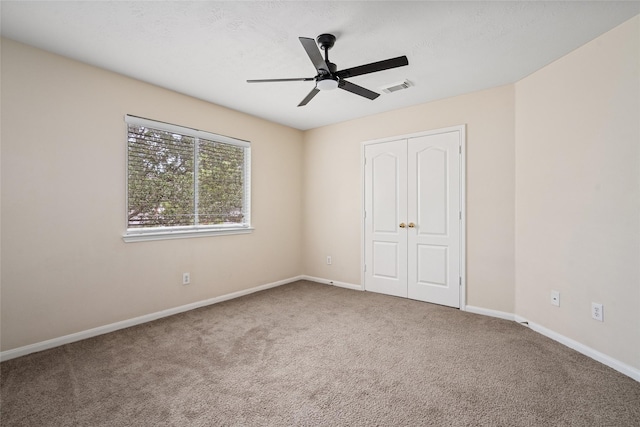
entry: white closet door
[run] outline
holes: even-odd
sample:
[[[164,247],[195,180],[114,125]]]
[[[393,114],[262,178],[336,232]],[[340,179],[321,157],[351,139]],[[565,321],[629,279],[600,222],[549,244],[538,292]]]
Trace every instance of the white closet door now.
[[[406,229],[407,207],[407,145],[405,140],[365,146],[365,273],[365,290],[397,296],[407,297],[407,233]]]
[[[460,224],[461,215],[460,188],[460,131],[451,131],[412,138],[408,140],[408,274],[408,298],[415,299],[455,307],[460,307],[460,263],[461,259]]]

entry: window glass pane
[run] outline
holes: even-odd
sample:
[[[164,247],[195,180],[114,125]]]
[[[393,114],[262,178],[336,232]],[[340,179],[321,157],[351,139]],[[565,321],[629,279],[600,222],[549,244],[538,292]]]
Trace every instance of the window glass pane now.
[[[241,147],[200,139],[198,157],[199,161],[198,176],[198,223],[204,225],[229,224],[240,224],[244,223],[243,211],[244,177],[244,157],[245,149]]]
[[[136,125],[129,125],[128,144],[128,228],[135,228],[194,225],[194,164],[194,138],[169,132]]]

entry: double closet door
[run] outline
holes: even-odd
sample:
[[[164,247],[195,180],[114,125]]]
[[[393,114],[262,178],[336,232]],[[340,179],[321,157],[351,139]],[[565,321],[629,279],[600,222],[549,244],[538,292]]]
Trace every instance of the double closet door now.
[[[396,140],[364,143],[364,290],[424,301],[460,308],[463,288],[464,252],[464,234],[462,204],[464,193],[464,167],[463,163],[464,127],[460,126],[419,134]]]

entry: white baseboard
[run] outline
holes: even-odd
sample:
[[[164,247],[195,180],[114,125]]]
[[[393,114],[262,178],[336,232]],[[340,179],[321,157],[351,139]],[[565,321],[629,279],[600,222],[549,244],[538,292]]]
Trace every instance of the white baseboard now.
[[[528,326],[533,330],[568,347],[569,347],[605,365],[610,367],[619,372],[626,375],[639,382],[640,382],[640,369],[637,369],[614,358],[600,352],[583,344],[537,324],[532,322],[528,322]]]
[[[253,293],[304,279],[303,275],[274,282],[216,297],[180,306],[145,315],[122,321],[63,336],[17,348],[0,352],[0,361],[8,360],[32,353],[41,351],[89,338],[126,328],[195,309],[244,296]]]
[[[494,317],[503,319],[508,320],[515,321],[515,317],[514,314],[485,308],[467,305],[465,307],[465,311],[472,313]]]
[[[514,321],[528,327],[536,332],[541,334],[581,353],[635,380],[640,382],[640,370],[578,342],[542,326],[532,322],[520,316],[509,313],[494,310],[471,306],[466,306],[466,310],[472,313],[480,314]]]
[[[300,280],[306,280],[315,282],[325,284],[336,286],[353,290],[363,291],[363,287],[361,285],[357,285],[344,282],[337,281],[329,279],[325,279],[316,277],[303,275]]]

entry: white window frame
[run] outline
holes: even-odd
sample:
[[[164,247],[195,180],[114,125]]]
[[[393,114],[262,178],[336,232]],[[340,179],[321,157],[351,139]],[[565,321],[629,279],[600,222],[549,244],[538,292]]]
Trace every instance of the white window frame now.
[[[245,148],[244,165],[243,215],[245,219],[242,225],[231,224],[213,225],[204,225],[140,228],[127,228],[122,237],[125,242],[132,242],[187,238],[250,233],[255,229],[251,226],[251,147],[250,142],[242,140],[182,126],[152,120],[130,115],[125,115],[125,121],[127,125],[137,125],[193,137],[197,140],[200,138],[215,142],[239,146]],[[128,178],[128,171],[129,165],[127,148],[126,173],[126,198],[125,227],[128,227],[128,201],[129,197]]]

